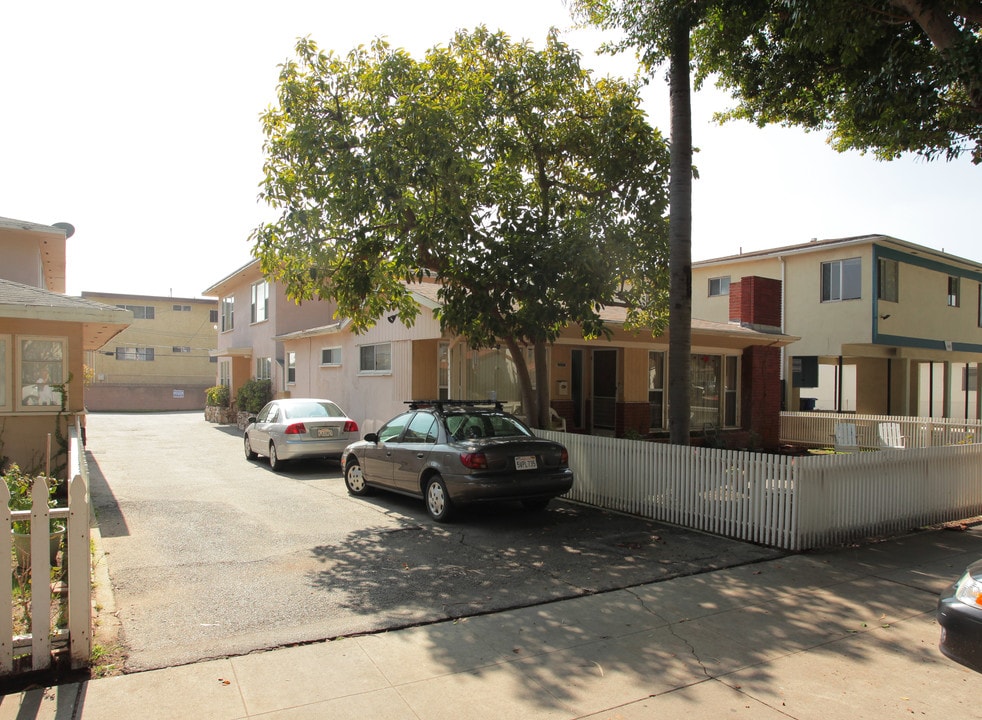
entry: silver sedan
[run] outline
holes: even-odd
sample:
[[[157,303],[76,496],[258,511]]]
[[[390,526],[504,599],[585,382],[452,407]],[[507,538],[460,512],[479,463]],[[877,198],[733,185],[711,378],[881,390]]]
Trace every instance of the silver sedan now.
[[[333,401],[322,399],[296,398],[285,398],[269,402],[250,422],[244,433],[244,445],[245,455],[248,460],[254,460],[260,455],[268,456],[271,469],[275,471],[281,470],[285,461],[303,458],[340,458],[345,447],[358,438],[358,425]]]

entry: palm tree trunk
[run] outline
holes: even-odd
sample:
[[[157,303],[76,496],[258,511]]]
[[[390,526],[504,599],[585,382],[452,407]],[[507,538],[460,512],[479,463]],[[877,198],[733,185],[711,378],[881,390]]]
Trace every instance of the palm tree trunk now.
[[[688,446],[690,441],[691,311],[692,158],[691,101],[689,61],[690,57],[690,25],[688,12],[683,9],[676,20],[672,32],[669,75],[670,83],[671,131],[669,239],[670,244],[669,333],[669,427],[670,443]]]

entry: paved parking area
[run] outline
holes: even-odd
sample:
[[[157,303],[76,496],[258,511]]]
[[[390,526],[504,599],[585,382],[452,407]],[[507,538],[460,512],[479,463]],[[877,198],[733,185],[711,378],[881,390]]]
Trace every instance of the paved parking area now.
[[[482,506],[463,513],[455,523],[440,526],[429,519],[419,501],[385,493],[364,499],[348,496],[337,464],[304,461],[274,474],[265,462],[247,462],[238,430],[205,422],[202,412],[158,414],[91,414],[88,419],[88,451],[93,501],[128,659],[127,671],[165,667],[300,643],[522,607],[777,557],[778,551],[560,501],[543,513],[529,513],[516,504]]]

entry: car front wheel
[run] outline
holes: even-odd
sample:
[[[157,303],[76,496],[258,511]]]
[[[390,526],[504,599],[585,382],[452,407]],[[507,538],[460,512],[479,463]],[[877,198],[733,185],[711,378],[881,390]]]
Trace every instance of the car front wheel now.
[[[257,459],[257,454],[252,450],[250,441],[248,435],[244,435],[244,451],[246,459],[250,461]]]
[[[364,496],[370,494],[371,488],[366,484],[361,467],[356,458],[347,463],[344,475],[346,488],[351,495],[358,496]]]
[[[440,522],[447,522],[452,515],[453,507],[443,479],[439,475],[435,475],[427,480],[424,496],[427,511],[433,520]]]

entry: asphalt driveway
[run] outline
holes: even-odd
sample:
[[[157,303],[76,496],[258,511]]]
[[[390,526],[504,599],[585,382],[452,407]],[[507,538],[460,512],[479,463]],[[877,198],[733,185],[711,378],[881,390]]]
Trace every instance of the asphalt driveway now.
[[[529,513],[516,504],[487,505],[464,511],[453,524],[437,525],[428,518],[420,501],[386,493],[363,499],[348,496],[337,463],[309,461],[290,465],[284,473],[272,473],[265,461],[247,462],[238,429],[206,423],[202,413],[98,414],[88,416],[88,457],[94,505],[130,671],[158,668],[294,644],[473,615],[595,593],[780,556],[778,551],[561,501],[541,513]]]

